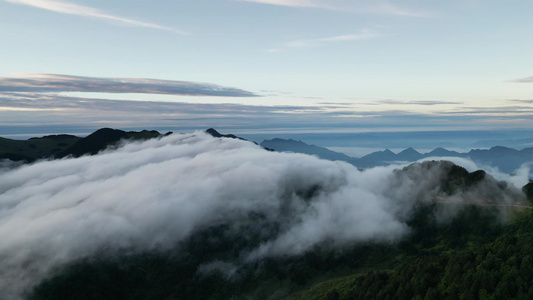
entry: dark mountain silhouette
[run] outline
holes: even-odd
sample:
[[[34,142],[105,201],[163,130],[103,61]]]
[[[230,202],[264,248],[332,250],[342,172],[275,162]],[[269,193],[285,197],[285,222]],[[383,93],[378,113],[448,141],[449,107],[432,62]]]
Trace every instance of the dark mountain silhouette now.
[[[355,161],[355,165],[359,167],[365,168],[377,166],[381,166],[388,165],[396,161],[397,161],[396,154],[388,149],[381,151],[377,151],[364,156],[360,158]]]
[[[77,157],[82,155],[87,154],[93,155],[106,148],[110,145],[126,137],[126,132],[119,130],[112,129],[108,128],[100,129],[86,137],[81,139],[73,145],[64,151],[59,154],[58,157],[64,157],[70,155]]]
[[[285,152],[292,152],[301,153],[318,156],[320,158],[330,160],[340,160],[350,162],[355,159],[342,153],[336,152],[323,147],[319,147],[314,145],[309,145],[301,141],[292,140],[292,139],[287,140],[276,138],[275,139],[263,141],[260,145],[266,148],[272,149],[276,151]]]
[[[222,134],[218,132],[218,131],[212,128],[210,128],[205,131],[205,132],[210,135],[217,138],[228,138],[237,139],[245,141],[247,141],[249,140],[243,138],[232,134]],[[260,145],[264,149],[268,151],[276,151],[273,149],[269,148],[262,145]],[[249,141],[257,145],[259,145],[255,142],[251,141]]]
[[[27,140],[15,140],[0,138],[0,159],[9,159],[15,161],[21,161],[32,162],[39,159],[47,159],[60,158],[68,156],[78,157],[84,155],[93,155],[111,146],[115,145],[122,140],[144,140],[161,136],[160,132],[143,130],[139,132],[132,131],[128,132],[107,128],[102,128],[84,138],[65,134],[44,136],[39,138],[35,137]]]
[[[239,137],[232,134],[222,134],[220,133],[216,130],[212,128],[210,128],[205,131],[205,132],[209,134],[214,137],[219,138],[223,137],[226,138],[230,138],[244,140],[246,139]]]
[[[58,153],[57,157],[62,157],[71,156],[78,157],[84,155],[93,155],[111,146],[115,145],[122,140],[144,140],[161,136],[160,132],[144,130],[139,132],[131,131],[127,132],[120,130],[108,128],[103,128],[98,130],[86,137],[81,139],[71,146],[62,152]]]
[[[31,138],[27,140],[15,140],[3,138],[0,137],[0,159],[9,159],[15,161],[24,161],[31,162],[39,159],[50,158],[67,149],[80,140],[81,138],[71,135],[62,134],[60,135],[51,135]]]
[[[430,157],[433,156],[440,157],[444,157],[448,156],[453,157],[460,157],[465,156],[465,155],[455,151],[451,151],[443,148],[441,147],[439,147],[423,155],[426,157]]]
[[[533,155],[530,154],[529,150],[524,149],[521,151],[505,147],[500,146],[496,146],[491,148],[487,150],[480,150],[478,149],[468,152],[467,156],[477,162],[484,164],[498,167],[501,170],[505,172],[512,172],[518,168],[524,163],[529,161],[533,161]]]
[[[408,148],[396,154],[396,159],[402,161],[415,161],[420,159],[423,158],[423,155],[411,147]]]
[[[27,140],[14,140],[0,137],[0,159],[7,159],[15,161],[21,161],[32,162],[38,159],[50,159],[68,157],[68,156],[79,157],[85,155],[94,155],[103,150],[118,145],[119,142],[125,140],[145,140],[165,136],[173,133],[169,132],[164,135],[155,130],[129,131],[107,128],[102,128],[83,138],[71,135],[62,134],[31,138]],[[218,138],[231,138],[245,140],[232,134],[222,134],[212,128],[205,131],[211,135]]]
[[[320,146],[310,145],[300,141],[276,138],[271,140],[265,140],[260,145],[270,151],[283,151],[315,155],[322,159],[346,161],[360,168],[368,168],[396,163],[414,162],[420,159],[431,157],[459,157],[468,158],[480,164],[499,168],[503,172],[511,173],[526,163],[533,163],[533,148],[526,148],[519,151],[514,149],[498,146],[487,149],[475,149],[465,153],[450,151],[440,147],[424,154],[420,153],[412,148],[407,148],[397,154],[388,149],[371,153],[360,158],[351,157],[343,153],[336,152]],[[84,138],[63,134],[31,138],[27,140],[13,140],[0,137],[0,159],[9,159],[15,161],[23,161],[30,162],[40,159],[60,158],[70,156],[93,155],[107,148],[115,145],[122,140],[143,140],[163,136],[159,132],[145,130],[138,132],[132,131],[128,132],[109,128],[102,128]],[[230,138],[247,140],[232,134],[222,134],[210,127],[205,132],[217,138]]]

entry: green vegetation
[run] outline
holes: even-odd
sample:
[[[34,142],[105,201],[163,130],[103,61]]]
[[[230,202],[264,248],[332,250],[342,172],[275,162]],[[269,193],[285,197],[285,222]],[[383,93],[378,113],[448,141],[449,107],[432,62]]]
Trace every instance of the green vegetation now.
[[[50,159],[71,156],[78,157],[84,155],[93,155],[107,148],[115,145],[122,140],[144,140],[162,136],[159,132],[145,130],[138,132],[131,131],[127,132],[115,129],[103,128],[84,138],[64,134],[58,135],[51,135],[38,138],[31,138],[28,140],[13,140],[0,137],[0,159],[9,159],[15,161],[21,161],[32,162],[39,159]]]
[[[8,159],[16,161],[21,161],[25,160],[30,162],[39,159],[52,157],[66,150],[80,140],[80,138],[72,135],[50,135],[39,138],[32,138],[28,140],[13,140],[0,137],[0,159]]]
[[[420,206],[408,223],[414,232],[400,242],[387,244],[379,243],[355,244],[338,249],[326,246],[319,247],[300,256],[267,258],[259,262],[247,263],[239,262],[239,254],[258,245],[262,241],[258,235],[244,227],[236,235],[227,224],[208,229],[177,246],[175,251],[122,255],[103,255],[97,258],[77,262],[44,282],[35,289],[30,299],[239,299],[449,299],[530,299],[533,295],[533,257],[533,216],[529,211],[519,212],[508,209],[502,215],[502,208],[462,205],[459,213],[450,221],[438,222],[434,215],[443,209],[450,209],[451,204],[434,204]],[[217,268],[200,273],[201,266],[218,261],[240,266],[234,273]],[[502,221],[503,215],[512,216],[512,221]]]
[[[314,286],[304,293],[299,299],[533,299],[533,288],[531,284],[533,277],[532,253],[533,249],[533,219],[530,213],[502,229],[503,232],[490,242],[482,243],[474,243],[467,247],[456,249],[451,249],[430,255],[423,255],[409,259],[398,267],[391,270],[379,270],[336,280],[331,284]],[[327,296],[318,298],[309,296],[308,293]]]

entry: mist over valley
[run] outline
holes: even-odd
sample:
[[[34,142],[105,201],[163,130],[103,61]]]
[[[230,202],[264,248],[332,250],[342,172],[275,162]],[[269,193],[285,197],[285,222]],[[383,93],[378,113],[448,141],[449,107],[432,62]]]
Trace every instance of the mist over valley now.
[[[224,289],[235,284],[241,296],[256,298],[266,293],[275,298],[290,294],[316,280],[321,272],[333,276],[346,275],[369,263],[364,257],[372,254],[367,247],[393,247],[397,253],[406,250],[396,249],[424,230],[413,221],[422,213],[440,231],[466,212],[479,210],[477,218],[488,218],[498,229],[509,222],[514,214],[531,208],[527,198],[528,168],[511,175],[493,174],[507,181],[499,181],[484,171],[471,170],[478,166],[465,158],[458,158],[455,163],[435,159],[409,164],[400,164],[361,169],[344,161],[330,161],[306,154],[276,152],[232,135],[219,134],[215,130],[182,134],[175,133],[161,134],[152,131],[130,132],[102,129],[85,138],[54,136],[28,140],[34,143],[48,139],[66,139],[74,141],[63,150],[54,152],[58,157],[27,163],[3,160],[0,175],[0,274],[3,279],[0,288],[8,299],[37,299],[69,297],[76,295],[129,298],[139,294],[152,299],[160,297],[189,297],[224,298],[234,294]],[[270,270],[269,264],[306,265],[309,254],[327,257],[331,261],[300,279],[289,270]],[[145,265],[175,284],[161,289],[154,281],[143,277],[140,291],[123,288],[134,283],[124,277]],[[204,294],[201,287],[220,275],[222,291]],[[342,267],[338,265],[354,252],[366,252],[358,263]],[[88,281],[69,290],[61,287],[80,277],[89,276]],[[190,285],[198,287],[178,296],[177,290]],[[269,282],[270,289],[258,284],[256,280]],[[282,275],[293,279],[286,281],[274,278]],[[107,292],[99,287],[103,284],[115,292]],[[102,277],[115,272],[114,279]],[[168,264],[169,270],[158,269]]]

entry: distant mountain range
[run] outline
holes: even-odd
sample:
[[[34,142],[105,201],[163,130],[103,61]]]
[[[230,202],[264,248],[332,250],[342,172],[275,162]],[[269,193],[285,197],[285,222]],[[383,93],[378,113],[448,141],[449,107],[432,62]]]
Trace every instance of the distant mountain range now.
[[[354,158],[342,153],[337,152],[330,150],[326,148],[313,145],[309,145],[301,141],[292,140],[292,139],[287,140],[278,138],[263,141],[260,145],[266,148],[272,149],[276,151],[283,152],[291,152],[309,154],[317,156],[323,159],[332,160],[339,160],[351,162]]]
[[[468,158],[479,164],[495,167],[506,173],[512,173],[521,166],[526,163],[533,162],[533,148],[527,148],[519,150],[498,146],[485,150],[476,149],[465,153],[461,153],[444,149],[440,147],[433,150],[427,153],[421,153],[412,148],[408,148],[398,153],[395,153],[388,149],[381,151],[374,152],[359,158],[349,156],[345,154],[333,151],[326,148],[313,145],[309,145],[303,142],[290,139],[281,139],[278,138],[264,141],[259,145],[277,151],[303,153],[317,156],[323,159],[345,161],[361,168],[368,168],[378,166],[385,166],[393,163],[412,162],[425,158],[436,157],[455,157]]]
[[[438,148],[426,153],[421,153],[412,148],[408,148],[396,154],[388,149],[371,153],[359,158],[349,156],[343,153],[333,151],[326,148],[291,139],[274,138],[260,143],[266,150],[273,151],[302,153],[316,156],[323,159],[345,161],[360,168],[368,168],[388,165],[392,163],[400,163],[411,162],[430,157],[457,157],[468,158],[479,164],[495,167],[506,173],[512,173],[525,163],[533,162],[533,148],[527,148],[520,150],[499,146],[484,150],[477,149],[464,153]],[[31,138],[27,140],[13,140],[0,137],[0,159],[9,159],[15,161],[24,161],[31,162],[39,159],[60,158],[69,156],[78,157],[84,155],[93,155],[124,140],[144,140],[165,135],[155,131],[142,130],[138,132],[132,131],[128,132],[109,128],[102,128],[84,138],[71,135],[62,134]],[[244,140],[243,138],[230,134],[222,134],[210,127],[205,132],[215,137],[235,138]]]

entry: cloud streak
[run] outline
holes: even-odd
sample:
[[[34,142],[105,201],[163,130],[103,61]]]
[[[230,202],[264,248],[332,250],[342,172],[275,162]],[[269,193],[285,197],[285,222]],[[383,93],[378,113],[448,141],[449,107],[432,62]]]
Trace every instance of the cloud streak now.
[[[184,35],[190,35],[187,32],[180,30],[152,23],[135,20],[105,13],[97,9],[91,7],[74,4],[56,0],[4,0],[11,3],[30,6],[59,13],[106,20],[129,26],[141,27],[169,31]]]
[[[388,99],[386,100],[382,100],[376,101],[372,103],[368,103],[368,104],[373,105],[383,105],[381,104],[390,105],[420,105],[424,106],[443,105],[452,105],[463,104],[463,102],[441,101],[433,101],[429,100],[425,101],[404,101]]]
[[[528,77],[522,78],[521,78],[513,80],[512,81],[512,82],[523,83],[533,83],[533,76]]]
[[[512,100],[508,100],[512,102],[524,103],[529,104],[533,104],[533,100],[525,100],[519,99],[516,99]]]
[[[269,53],[278,53],[282,52],[287,49],[292,48],[306,48],[324,46],[328,44],[366,40],[378,37],[381,35],[369,30],[362,30],[358,33],[345,35],[340,35],[322,38],[314,39],[304,39],[294,40],[286,43],[278,48],[272,48],[264,50]]]
[[[375,33],[368,30],[363,30],[357,34],[343,35],[335,36],[323,38],[316,39],[300,40],[291,41],[284,46],[289,47],[311,47],[318,46],[330,43],[348,42],[352,41],[365,40],[374,38],[380,36]]]
[[[420,17],[425,16],[429,13],[404,8],[385,0],[239,0],[241,1],[258,3],[270,5],[308,8],[323,9],[337,11],[341,11],[370,14],[393,15],[412,17]]]
[[[0,77],[0,91],[11,92],[87,92],[110,93],[134,93],[157,94],[176,95],[199,96],[242,97],[252,97],[259,96],[254,93],[235,88],[219,86],[214,84],[183,81],[179,81],[137,78],[106,78],[51,74],[29,74],[23,77]]]

